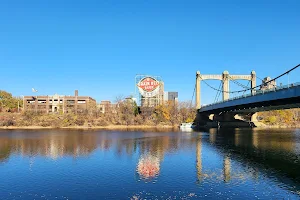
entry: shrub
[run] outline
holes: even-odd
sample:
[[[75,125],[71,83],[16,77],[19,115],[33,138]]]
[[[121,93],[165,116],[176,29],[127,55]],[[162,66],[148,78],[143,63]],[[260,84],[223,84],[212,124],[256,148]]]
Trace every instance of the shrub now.
[[[14,126],[15,125],[15,121],[12,119],[4,119],[6,120],[2,121],[1,125],[4,126]]]
[[[42,121],[38,124],[43,127],[48,127],[52,125],[53,124],[49,121]]]
[[[269,118],[269,122],[273,124],[277,121],[277,120],[276,116],[270,116]]]
[[[62,122],[62,126],[66,127],[75,125],[77,117],[78,116],[76,116],[72,114],[66,114],[68,115],[64,116],[64,118]]]
[[[85,122],[85,120],[81,118],[78,118],[75,120],[75,124],[79,126],[83,126]]]
[[[103,119],[100,119],[96,121],[95,125],[98,126],[108,126],[109,125],[107,121]]]
[[[55,128],[59,128],[63,126],[62,125],[61,120],[57,119],[52,121],[51,122],[51,126]]]

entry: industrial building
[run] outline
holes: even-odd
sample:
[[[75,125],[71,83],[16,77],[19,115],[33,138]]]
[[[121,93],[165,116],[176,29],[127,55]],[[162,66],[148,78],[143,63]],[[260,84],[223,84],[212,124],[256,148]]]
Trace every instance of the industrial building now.
[[[78,96],[78,90],[75,90],[75,96],[64,96],[56,94],[52,96],[24,96],[23,103],[24,112],[25,111],[31,111],[45,113],[70,113],[68,112],[80,113],[84,112],[96,105],[96,100],[88,96]]]
[[[112,101],[106,100],[102,100],[98,106],[100,113],[117,113],[118,104],[114,104],[110,102]]]
[[[270,77],[267,77],[263,79],[262,82],[261,86],[260,87],[261,90],[267,90],[271,89],[276,88],[276,81],[271,79]]]

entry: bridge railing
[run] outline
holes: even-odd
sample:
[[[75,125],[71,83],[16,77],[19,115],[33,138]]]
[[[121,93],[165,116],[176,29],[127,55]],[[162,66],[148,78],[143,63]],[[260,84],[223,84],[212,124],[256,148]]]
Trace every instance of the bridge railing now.
[[[255,94],[248,94],[236,97],[230,98],[227,100],[223,101],[219,101],[215,103],[204,105],[201,107],[206,107],[218,104],[225,102],[234,100],[248,97],[253,96],[259,95],[263,95],[267,93],[274,92],[279,90],[288,89],[293,87],[300,86],[300,82],[295,82],[297,83],[294,83],[286,85],[281,86],[277,86],[273,88],[264,90],[255,90]]]

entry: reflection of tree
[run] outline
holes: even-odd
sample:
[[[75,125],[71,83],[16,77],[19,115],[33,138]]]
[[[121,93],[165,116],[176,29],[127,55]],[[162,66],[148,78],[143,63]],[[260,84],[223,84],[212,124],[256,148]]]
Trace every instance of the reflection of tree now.
[[[198,181],[209,178],[221,181],[244,180],[250,177],[257,179],[259,170],[255,169],[256,165],[250,170],[247,166],[247,173],[235,168],[235,155],[243,154],[244,159],[243,163],[249,163],[250,167],[253,160],[282,171],[288,173],[290,177],[299,177],[299,170],[291,170],[291,168],[299,165],[287,159],[294,155],[297,138],[292,134],[281,137],[281,133],[276,133],[272,134],[251,132],[251,134],[235,134],[227,132],[219,137],[220,132],[210,132],[209,138],[202,134],[186,135],[171,133],[166,133],[162,134],[157,132],[130,132],[124,133],[114,132],[88,131],[48,130],[46,131],[16,131],[13,138],[8,134],[1,134],[0,141],[0,162],[5,161],[12,154],[20,154],[30,157],[34,157],[40,155],[54,159],[64,156],[69,156],[76,157],[88,155],[97,148],[103,151],[108,150],[115,153],[121,157],[129,157],[134,160],[136,154],[140,154],[140,158],[135,168],[139,176],[143,178],[157,177],[161,173],[160,165],[166,153],[173,153],[185,149],[196,148],[195,168]],[[215,148],[225,156],[218,172],[205,166],[206,161],[204,157],[207,143],[213,143],[217,145],[209,145]],[[219,148],[226,145],[230,148]],[[260,161],[262,156],[264,156],[264,160]],[[236,150],[231,153],[231,148]],[[231,168],[235,170],[231,174]],[[253,151],[254,146],[257,150]],[[275,151],[276,157],[273,156]],[[268,150],[273,150],[273,153]]]
[[[254,147],[258,149],[267,150],[273,150],[291,153],[294,153],[295,149],[295,144],[296,134],[292,133],[283,133],[280,129],[271,131],[271,134],[268,132],[264,130],[257,130],[253,129],[255,130],[242,130],[242,132],[239,131],[241,130],[236,130],[235,132],[228,135],[228,137],[233,136],[234,136],[234,142],[235,146],[240,147],[246,147],[250,148]],[[284,137],[281,136],[284,134]]]
[[[173,137],[170,135],[157,136],[158,133],[151,133],[147,132],[143,134],[143,137],[123,137],[119,134],[116,138],[113,132],[85,132],[62,130],[64,131],[56,130],[50,131],[27,131],[16,134],[16,137],[11,138],[1,137],[0,140],[0,161],[8,157],[13,153],[17,153],[26,156],[33,156],[40,155],[55,159],[64,156],[71,156],[76,157],[90,154],[92,152],[97,148],[101,150],[113,150],[120,156],[125,156],[123,155],[131,156],[138,151],[142,155],[153,155],[161,160],[164,158],[164,154],[168,152],[173,152],[185,146],[189,147],[189,146],[196,141],[192,138],[182,140],[180,137]]]
[[[3,139],[1,140],[0,141],[0,162],[2,162],[6,161],[9,157],[11,153],[12,149],[11,144],[9,144],[8,139]]]
[[[16,152],[23,155],[30,156],[41,155],[55,159],[62,156],[66,155],[70,155],[76,157],[88,154],[95,150],[97,146],[95,138],[95,135],[91,134],[84,135],[79,133],[63,134],[56,134],[54,133],[44,134],[40,133],[42,134],[38,134],[38,137],[27,138],[19,139],[21,138],[11,139],[0,139],[0,157],[8,157],[10,153]]]

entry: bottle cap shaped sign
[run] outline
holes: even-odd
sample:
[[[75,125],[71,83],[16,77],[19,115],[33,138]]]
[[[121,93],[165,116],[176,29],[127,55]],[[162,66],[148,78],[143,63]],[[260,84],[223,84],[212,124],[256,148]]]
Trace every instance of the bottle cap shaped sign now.
[[[144,97],[153,97],[159,94],[159,81],[152,77],[146,77],[139,81],[138,86],[137,84],[140,94]]]

